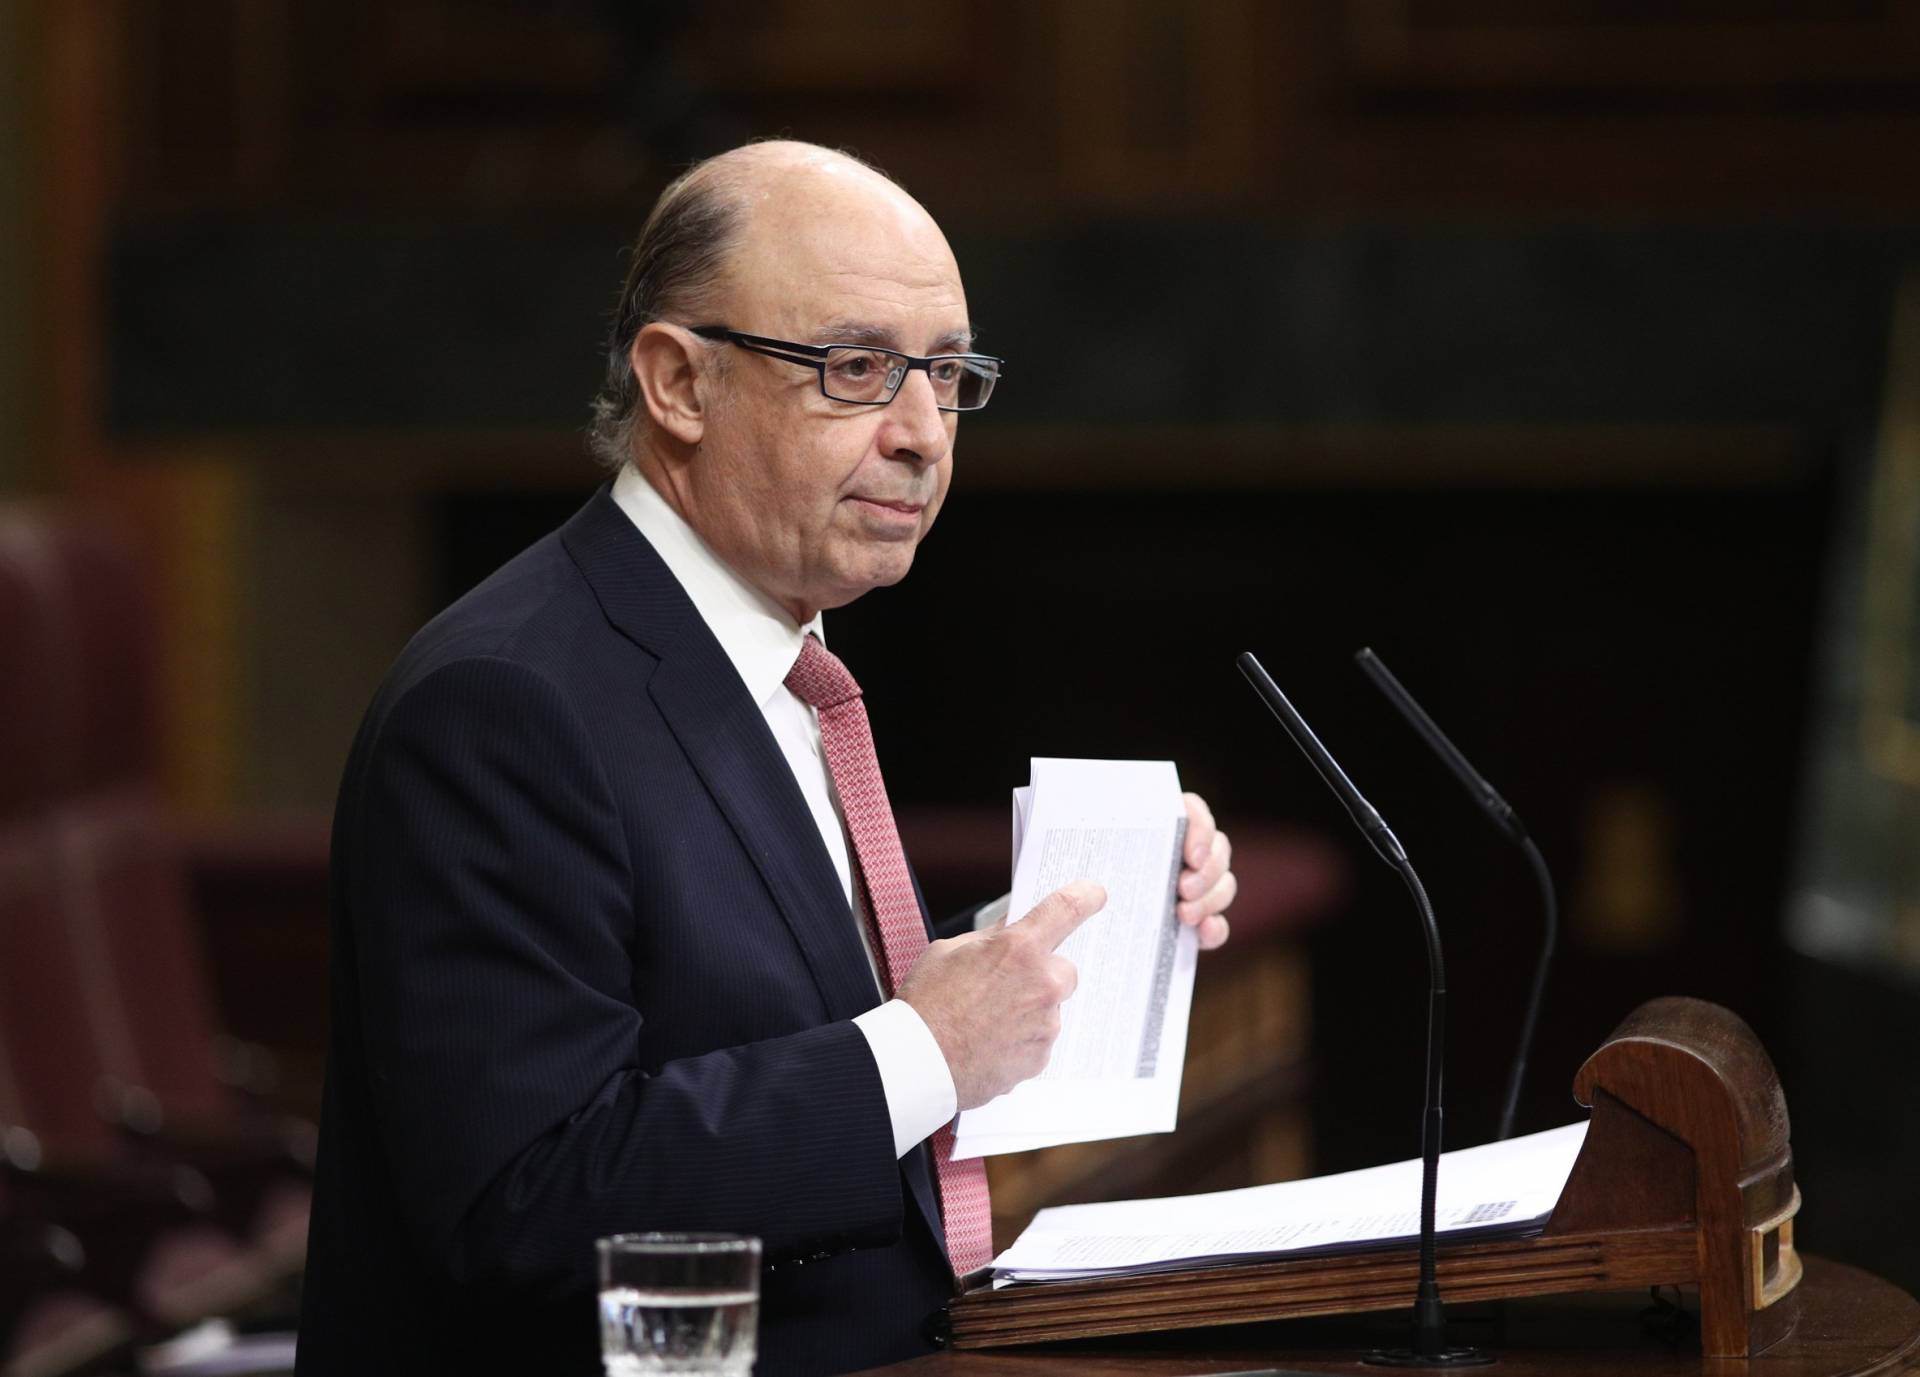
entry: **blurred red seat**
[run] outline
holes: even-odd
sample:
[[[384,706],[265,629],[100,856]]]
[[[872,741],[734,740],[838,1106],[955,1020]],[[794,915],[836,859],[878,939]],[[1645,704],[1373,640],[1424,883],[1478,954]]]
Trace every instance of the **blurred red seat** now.
[[[95,1106],[153,1156],[186,1162],[207,1173],[217,1189],[221,1218],[285,1272],[304,1266],[314,1133],[309,1123],[248,1103],[221,1074],[224,1038],[218,1025],[178,843],[154,801],[143,789],[96,792],[56,807],[51,818],[68,956],[81,975],[80,990],[95,1045],[103,1052]]]
[[[26,820],[0,828],[0,946],[9,956],[0,966],[0,1174],[16,1212],[33,1222],[68,1227],[84,1246],[87,1284],[138,1317],[154,1335],[266,1295],[273,1281],[270,1267],[210,1221],[212,1193],[204,1178],[188,1169],[139,1161],[93,1101],[104,1070],[89,1026],[77,968],[70,959],[61,918],[53,842],[46,824]]]
[[[239,1006],[252,1025],[305,1051],[323,1043],[328,826],[321,814],[285,812],[243,819],[180,818],[166,805],[161,787],[158,691],[162,643],[152,581],[133,545],[108,522],[53,503],[0,503],[0,705],[0,788],[0,821],[109,798],[114,816],[125,817],[132,797],[152,812],[141,847],[167,850],[190,916],[181,926],[191,958],[168,963],[166,987],[133,1011],[144,1037],[176,1054],[194,1019],[221,1038],[221,1068],[246,1063],[255,1073],[275,1060],[257,1048],[236,1059],[222,1013]],[[183,1094],[184,1082],[152,1067],[148,1072]],[[165,1008],[179,1023],[168,1027],[149,1021]],[[222,936],[218,953],[207,950],[209,925]]]
[[[43,1377],[97,1368],[101,1363],[125,1356],[134,1336],[134,1330],[125,1313],[86,1290],[84,1250],[71,1232],[29,1216],[17,1208],[0,1179],[0,1372],[9,1377]]]
[[[256,1112],[220,1077],[233,1042],[224,1036],[192,900],[189,855],[158,793],[154,599],[132,548],[105,525],[50,504],[0,505],[0,820],[0,1117],[17,1209],[73,1224],[87,1241],[93,1272],[152,1328],[185,1323],[258,1298],[303,1261],[312,1127]],[[278,843],[273,858],[324,892],[324,846]],[[213,1224],[215,1205],[248,1247]],[[220,845],[254,863],[252,850],[222,837]]]

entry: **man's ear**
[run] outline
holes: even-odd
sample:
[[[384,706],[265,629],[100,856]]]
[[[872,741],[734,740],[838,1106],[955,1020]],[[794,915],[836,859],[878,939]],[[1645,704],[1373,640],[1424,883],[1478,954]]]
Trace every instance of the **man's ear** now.
[[[631,344],[628,358],[652,425],[686,445],[697,445],[703,437],[706,415],[699,381],[706,364],[706,350],[699,339],[681,327],[657,321],[645,325]]]

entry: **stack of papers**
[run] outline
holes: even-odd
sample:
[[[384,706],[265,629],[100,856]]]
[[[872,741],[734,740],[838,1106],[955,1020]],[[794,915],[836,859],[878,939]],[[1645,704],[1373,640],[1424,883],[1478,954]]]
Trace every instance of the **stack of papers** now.
[[[959,1115],[954,1156],[960,1159],[1174,1129],[1197,953],[1196,931],[1179,923],[1173,912],[1186,824],[1185,806],[1173,763],[1035,758],[1027,787],[1014,790],[1012,915],[1024,915],[1049,894],[1073,880],[1092,879],[1107,889],[1107,907],[1083,923],[1058,949],[1079,973],[1075,993],[1061,1006],[1062,1028],[1045,1071],[1001,1097]]]
[[[1051,1208],[1040,1212],[1015,1243],[993,1261],[995,1284],[1140,1274],[1235,1261],[1251,1262],[1410,1244],[1418,1238],[1421,1166],[1418,1158],[1338,1175],[1201,1195]],[[1564,1189],[1588,1127],[1582,1122],[1537,1134],[1442,1154],[1437,1194],[1436,1229],[1450,1239],[1523,1236],[1542,1229]]]

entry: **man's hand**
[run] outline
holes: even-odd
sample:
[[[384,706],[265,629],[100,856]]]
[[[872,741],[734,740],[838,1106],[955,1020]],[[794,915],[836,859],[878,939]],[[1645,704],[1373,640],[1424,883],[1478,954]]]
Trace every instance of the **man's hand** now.
[[[1107,902],[1104,888],[1086,880],[1067,885],[1040,902],[1024,919],[930,944],[895,993],[920,1015],[937,1041],[952,1073],[960,1109],[975,1108],[1041,1072],[1061,1027],[1059,1005],[1072,994],[1078,980],[1074,964],[1054,951],[1062,941]]]
[[[1178,900],[1175,911],[1181,922],[1198,929],[1198,945],[1203,951],[1217,948],[1227,941],[1229,929],[1224,913],[1237,894],[1237,882],[1230,870],[1231,848],[1226,834],[1218,829],[1207,803],[1195,793],[1184,794],[1188,818],[1183,857],[1183,869],[1177,887]]]

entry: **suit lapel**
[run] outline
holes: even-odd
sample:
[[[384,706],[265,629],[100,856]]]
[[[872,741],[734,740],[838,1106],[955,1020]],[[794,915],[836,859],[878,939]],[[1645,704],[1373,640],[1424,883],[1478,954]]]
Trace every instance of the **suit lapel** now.
[[[647,686],[649,694],[766,884],[809,968],[832,1020],[846,1019],[875,1006],[880,998],[835,870],[787,762],[733,666],[668,569],[604,488],[563,528],[563,538],[613,626],[659,660]]]
[[[789,766],[723,652],[701,624],[698,636],[689,634],[671,658],[664,660],[648,686],[655,702],[772,892],[825,997],[830,1019],[846,1019],[877,1005],[879,996],[840,883]],[[703,638],[712,644],[710,654],[687,643]]]

